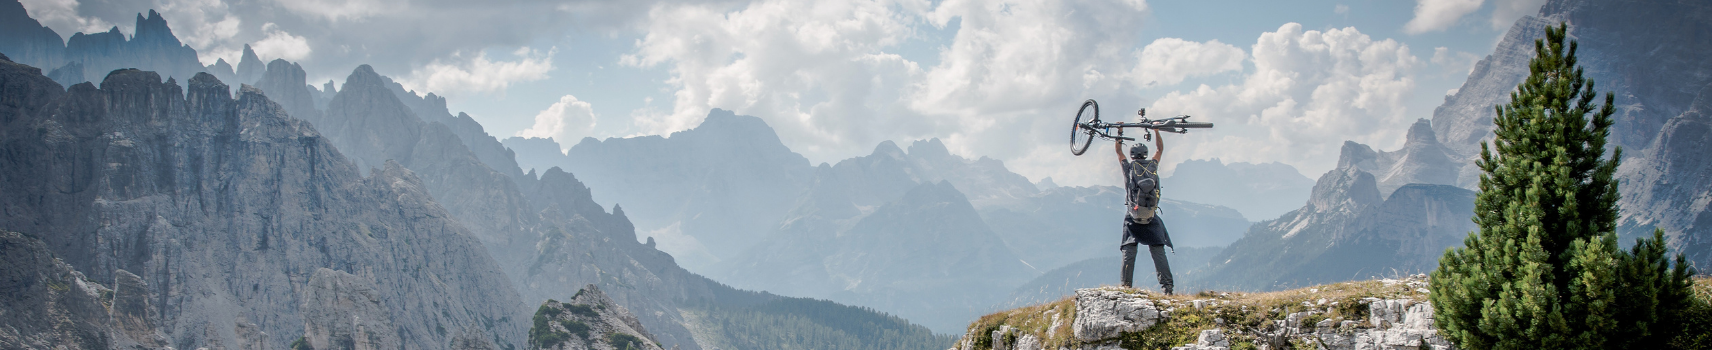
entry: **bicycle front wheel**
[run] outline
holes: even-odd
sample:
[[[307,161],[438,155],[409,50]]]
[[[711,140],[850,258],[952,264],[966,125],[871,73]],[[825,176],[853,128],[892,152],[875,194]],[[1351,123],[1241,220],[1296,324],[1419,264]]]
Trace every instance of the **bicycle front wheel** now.
[[[1098,122],[1098,106],[1094,99],[1087,99],[1077,112],[1072,126],[1071,145],[1071,152],[1077,156],[1084,154],[1090,145],[1093,138],[1094,130],[1086,128],[1083,123],[1093,123]]]

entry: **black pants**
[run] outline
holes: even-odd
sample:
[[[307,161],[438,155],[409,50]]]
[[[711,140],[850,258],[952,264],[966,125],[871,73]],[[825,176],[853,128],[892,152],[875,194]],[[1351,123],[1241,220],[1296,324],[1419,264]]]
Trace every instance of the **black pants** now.
[[[1169,293],[1173,290],[1174,281],[1165,252],[1164,245],[1150,245],[1149,250],[1156,269],[1157,278],[1164,292]],[[1138,245],[1134,244],[1120,246],[1123,253],[1123,264],[1121,274],[1122,286],[1131,287],[1133,279],[1135,260],[1137,253]]]

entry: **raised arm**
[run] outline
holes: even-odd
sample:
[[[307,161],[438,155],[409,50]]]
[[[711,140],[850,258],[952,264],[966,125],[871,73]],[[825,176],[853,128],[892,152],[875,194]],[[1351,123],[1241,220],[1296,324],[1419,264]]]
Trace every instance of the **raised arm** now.
[[[1160,160],[1163,150],[1162,134],[1160,134],[1157,130],[1153,130],[1153,137],[1156,144],[1155,148],[1155,152],[1152,156],[1152,158],[1157,164]]]
[[[1120,164],[1127,164],[1129,160],[1124,150],[1124,145],[1122,139],[1116,139],[1114,143],[1115,145],[1115,150],[1117,154]],[[1121,127],[1118,131],[1120,138],[1122,135],[1122,130]]]

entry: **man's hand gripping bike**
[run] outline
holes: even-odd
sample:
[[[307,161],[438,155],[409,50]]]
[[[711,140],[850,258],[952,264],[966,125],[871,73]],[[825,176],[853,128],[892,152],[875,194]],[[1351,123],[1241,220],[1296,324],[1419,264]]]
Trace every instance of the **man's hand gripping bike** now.
[[[1099,108],[1095,100],[1089,99],[1081,106],[1074,120],[1071,139],[1071,150],[1074,155],[1082,155],[1088,148],[1094,138],[1117,140],[1133,141],[1135,138],[1122,136],[1122,130],[1129,127],[1152,129],[1165,132],[1186,133],[1188,128],[1212,128],[1214,123],[1200,122],[1186,122],[1190,116],[1185,115],[1169,118],[1154,120],[1144,118],[1140,121],[1131,123],[1121,122],[1106,122],[1099,119]],[[1146,110],[1140,110],[1137,115],[1144,116]]]

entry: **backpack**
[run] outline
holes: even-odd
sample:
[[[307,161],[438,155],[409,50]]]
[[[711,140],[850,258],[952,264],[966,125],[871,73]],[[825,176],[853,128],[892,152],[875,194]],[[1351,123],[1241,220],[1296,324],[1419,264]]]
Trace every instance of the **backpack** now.
[[[1131,170],[1128,174],[1126,200],[1126,213],[1135,223],[1148,224],[1154,218],[1159,200],[1159,179],[1157,173],[1140,161],[1132,161]]]

